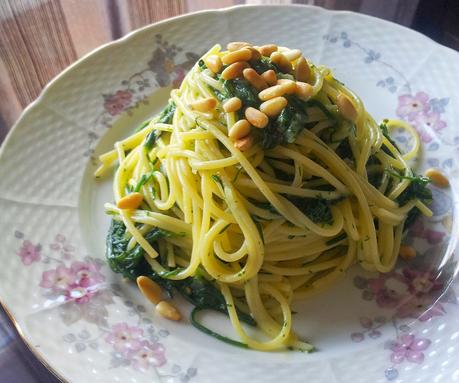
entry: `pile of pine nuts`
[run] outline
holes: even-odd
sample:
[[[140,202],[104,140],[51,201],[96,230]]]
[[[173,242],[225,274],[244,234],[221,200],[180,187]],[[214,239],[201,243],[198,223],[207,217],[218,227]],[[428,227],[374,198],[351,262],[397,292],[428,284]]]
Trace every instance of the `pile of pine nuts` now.
[[[313,88],[308,82],[311,77],[311,68],[300,50],[296,49],[280,51],[277,45],[271,44],[260,46],[253,46],[246,42],[232,42],[227,45],[227,51],[221,55],[212,54],[205,57],[204,62],[208,69],[215,74],[220,74],[222,79],[227,80],[243,78],[258,92],[258,97],[262,102],[258,109],[251,107],[244,108],[244,117],[236,122],[228,129],[228,135],[234,142],[235,147],[243,151],[250,149],[254,143],[254,137],[252,133],[252,127],[263,130],[268,124],[270,118],[276,118],[288,104],[287,95],[294,94],[301,99],[306,100],[312,96]],[[284,73],[292,75],[296,80],[278,79],[275,70],[268,70],[260,74],[250,66],[253,61],[260,60],[262,56],[267,57]],[[223,107],[224,112],[231,113],[239,111],[243,106],[243,102],[237,97],[232,97],[224,102]],[[191,108],[203,112],[210,111],[216,107],[208,98],[195,103]]]

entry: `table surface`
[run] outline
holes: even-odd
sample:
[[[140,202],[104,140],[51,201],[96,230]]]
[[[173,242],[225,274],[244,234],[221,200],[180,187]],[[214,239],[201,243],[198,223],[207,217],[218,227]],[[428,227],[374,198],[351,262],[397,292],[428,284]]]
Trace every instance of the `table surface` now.
[[[298,3],[319,5],[327,8],[352,10],[370,14],[409,26],[413,20],[419,0],[392,0],[388,1],[372,0],[191,0],[0,0],[0,100],[0,144],[26,106],[36,98],[47,83],[71,63],[100,45],[119,38],[132,30],[168,17],[209,8],[221,8],[245,3],[254,4],[283,4]],[[19,383],[46,382],[59,382],[38,361],[22,342],[4,312],[0,310],[0,382]]]

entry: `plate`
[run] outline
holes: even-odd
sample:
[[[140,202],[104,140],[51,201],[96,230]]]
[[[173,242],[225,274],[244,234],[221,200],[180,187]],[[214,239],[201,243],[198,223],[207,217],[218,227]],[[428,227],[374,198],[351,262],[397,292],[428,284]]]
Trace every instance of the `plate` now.
[[[1,243],[0,296],[27,344],[65,382],[229,382],[240,381],[265,382],[446,382],[459,381],[459,330],[456,275],[458,226],[457,211],[459,127],[459,55],[408,29],[367,16],[300,6],[235,7],[231,9],[196,13],[151,25],[103,47],[74,64],[49,84],[38,100],[24,112],[2,147],[0,165],[0,233]],[[111,200],[110,179],[99,181],[92,178],[97,156],[120,138],[128,135],[139,123],[162,108],[172,87],[178,85],[200,54],[216,42],[224,44],[232,40],[247,40],[257,44],[268,42],[301,49],[313,62],[331,66],[337,77],[362,97],[370,113],[377,119],[394,116],[412,122],[422,138],[423,149],[419,164],[420,171],[432,166],[443,170],[452,181],[449,189],[432,188],[435,200],[432,219],[418,221],[404,242],[417,248],[418,256],[411,262],[400,262],[392,273],[382,275],[367,273],[355,266],[346,278],[331,289],[297,307],[294,322],[299,333],[317,346],[318,351],[310,354],[295,352],[264,353],[231,347],[199,333],[186,320],[176,324],[158,317],[133,286],[111,272],[104,261],[104,239],[109,220],[103,213],[103,202]],[[204,318],[213,328],[230,333],[227,320],[217,314]],[[401,145],[407,144],[407,138],[400,134],[395,137]],[[180,301],[182,313],[190,309]]]

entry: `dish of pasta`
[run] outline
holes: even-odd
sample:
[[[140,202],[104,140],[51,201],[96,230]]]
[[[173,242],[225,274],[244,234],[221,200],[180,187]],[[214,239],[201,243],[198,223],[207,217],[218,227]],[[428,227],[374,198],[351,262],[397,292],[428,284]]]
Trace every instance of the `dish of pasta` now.
[[[406,122],[387,119],[378,124],[366,110],[361,99],[335,77],[328,67],[311,63],[305,52],[272,44],[257,46],[244,42],[232,42],[224,50],[217,44],[201,57],[185,77],[179,88],[171,91],[169,102],[159,114],[146,121],[129,136],[115,144],[114,149],[101,155],[96,177],[108,177],[115,164],[113,183],[114,203],[106,203],[104,210],[113,217],[107,240],[106,256],[112,270],[138,283],[140,289],[165,317],[178,321],[180,313],[168,299],[176,290],[194,306],[190,319],[196,328],[233,345],[266,351],[285,349],[312,351],[314,346],[296,335],[292,325],[292,303],[305,299],[334,284],[354,263],[366,270],[387,273],[393,269],[399,255],[408,251],[401,244],[403,235],[419,214],[430,216],[431,191],[426,187],[431,178],[415,173],[412,167],[420,149],[420,141],[415,130]],[[210,308],[227,315],[239,339],[230,339],[204,326],[199,319],[199,312]],[[412,135],[414,143],[408,151],[402,151],[390,136],[393,128],[403,129]]]

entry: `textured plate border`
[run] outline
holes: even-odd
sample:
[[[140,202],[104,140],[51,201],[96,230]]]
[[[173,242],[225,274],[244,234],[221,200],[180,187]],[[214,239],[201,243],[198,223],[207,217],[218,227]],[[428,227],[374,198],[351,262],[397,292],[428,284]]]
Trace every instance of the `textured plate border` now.
[[[152,24],[131,32],[125,36],[117,40],[105,44],[83,56],[59,74],[48,83],[41,92],[37,99],[26,107],[17,121],[7,135],[0,149],[0,159],[1,161],[4,149],[8,144],[13,132],[22,122],[31,110],[40,106],[44,97],[58,84],[60,79],[68,73],[76,68],[88,58],[104,53],[115,46],[128,45],[130,40],[138,34],[146,30],[159,26],[166,26],[170,23],[174,23],[178,20],[195,17],[197,15],[231,13],[233,10],[244,7],[257,8],[296,8],[320,10],[322,12],[331,15],[355,15],[369,19],[376,23],[381,23],[394,28],[398,28],[406,33],[411,33],[422,39],[433,46],[441,47],[446,52],[450,51],[458,54],[453,50],[443,46],[418,32],[397,24],[370,16],[347,11],[340,11],[328,10],[318,7],[307,5],[293,5],[254,5],[236,6],[215,10],[208,10],[195,12],[171,18]],[[0,304],[3,308],[14,325],[19,336],[34,355],[49,371],[61,381],[65,383],[69,383],[47,360],[46,355],[32,345],[24,334],[20,325],[12,313],[12,311],[0,298]]]

